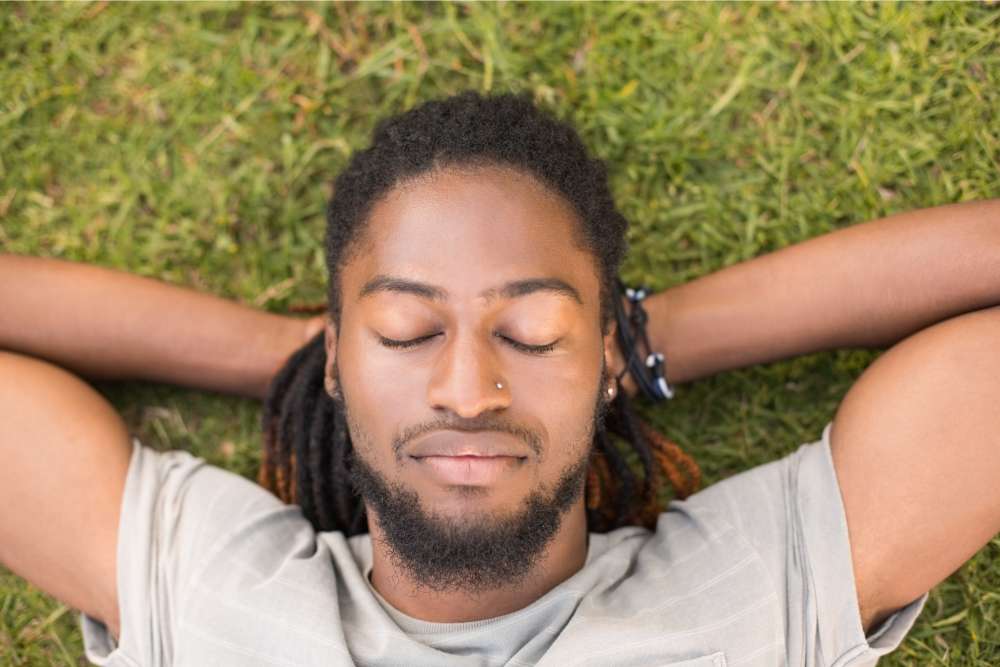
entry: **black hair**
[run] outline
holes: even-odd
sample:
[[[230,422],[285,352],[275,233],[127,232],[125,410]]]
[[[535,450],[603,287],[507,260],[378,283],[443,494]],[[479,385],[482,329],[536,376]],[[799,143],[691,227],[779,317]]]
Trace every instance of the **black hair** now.
[[[626,250],[626,221],[615,206],[603,162],[590,156],[574,128],[535,106],[527,96],[507,94],[488,96],[467,92],[446,99],[428,102],[377,124],[370,148],[355,153],[337,178],[327,210],[326,259],[329,276],[328,311],[334,326],[339,328],[341,305],[340,271],[361,239],[374,204],[397,185],[444,167],[505,166],[530,175],[570,204],[579,219],[576,242],[594,257],[601,281],[601,326],[606,335],[613,319],[616,278]],[[264,458],[258,480],[285,501],[297,503],[318,531],[339,530],[351,535],[367,531],[364,507],[351,482],[350,465],[353,450],[341,399],[331,398],[324,389],[325,347],[322,333],[290,357],[269,388],[263,412]],[[662,508],[661,488],[667,479],[681,498],[696,490],[700,477],[697,466],[680,448],[640,420],[624,392],[620,389],[595,430],[595,445],[587,482],[587,514],[589,530],[601,532],[629,524],[652,526]],[[619,443],[634,454],[643,475],[637,475]]]

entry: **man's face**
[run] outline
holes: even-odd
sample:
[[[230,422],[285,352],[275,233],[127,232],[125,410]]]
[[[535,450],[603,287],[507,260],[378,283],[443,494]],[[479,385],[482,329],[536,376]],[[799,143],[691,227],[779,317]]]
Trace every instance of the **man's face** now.
[[[556,531],[564,511],[580,502],[604,373],[605,340],[600,327],[600,286],[595,259],[575,243],[578,221],[570,205],[529,176],[503,167],[444,169],[397,187],[374,207],[362,240],[341,273],[341,319],[338,334],[328,329],[328,370],[344,399],[355,456],[355,477],[370,513],[375,516],[397,561],[431,586],[450,588],[476,574],[481,588],[530,567]],[[499,552],[490,578],[489,548]]]

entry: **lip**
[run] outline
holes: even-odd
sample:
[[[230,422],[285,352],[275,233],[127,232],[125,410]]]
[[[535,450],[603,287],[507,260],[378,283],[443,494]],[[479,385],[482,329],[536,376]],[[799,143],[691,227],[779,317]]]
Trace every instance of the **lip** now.
[[[406,452],[419,466],[421,470],[443,485],[486,486],[495,484],[520,469],[529,456],[529,449],[524,441],[508,433],[493,431],[467,431],[444,430],[432,432],[415,440]]]
[[[414,459],[423,470],[443,484],[467,486],[487,486],[495,484],[520,469],[525,459],[521,457],[507,456],[427,456]]]
[[[520,439],[508,433],[493,431],[465,431],[443,430],[432,432],[418,439],[406,450],[406,454],[417,459],[432,457],[510,457],[520,459],[526,458],[530,453],[525,443]]]

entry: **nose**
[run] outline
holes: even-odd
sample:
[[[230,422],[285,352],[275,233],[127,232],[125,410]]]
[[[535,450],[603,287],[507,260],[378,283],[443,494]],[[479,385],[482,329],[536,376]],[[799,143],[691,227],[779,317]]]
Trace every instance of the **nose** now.
[[[448,410],[463,418],[472,418],[482,414],[507,408],[510,404],[511,396],[507,381],[503,376],[497,355],[489,343],[470,333],[466,335],[456,335],[442,347],[439,358],[435,364],[428,388],[428,400],[433,408]]]

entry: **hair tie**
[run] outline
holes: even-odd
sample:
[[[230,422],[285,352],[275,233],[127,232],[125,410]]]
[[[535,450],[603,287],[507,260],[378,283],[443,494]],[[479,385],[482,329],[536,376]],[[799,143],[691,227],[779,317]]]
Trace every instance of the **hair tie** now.
[[[666,365],[664,353],[652,351],[646,330],[648,315],[642,305],[642,301],[649,295],[650,289],[644,286],[628,287],[618,278],[616,282],[617,289],[614,297],[617,326],[617,339],[625,361],[625,367],[616,378],[620,382],[626,373],[630,373],[641,392],[654,401],[663,401],[673,398],[675,390],[666,382],[665,371]],[[629,308],[627,313],[622,296],[626,298]],[[640,351],[640,345],[644,347],[645,353]]]

